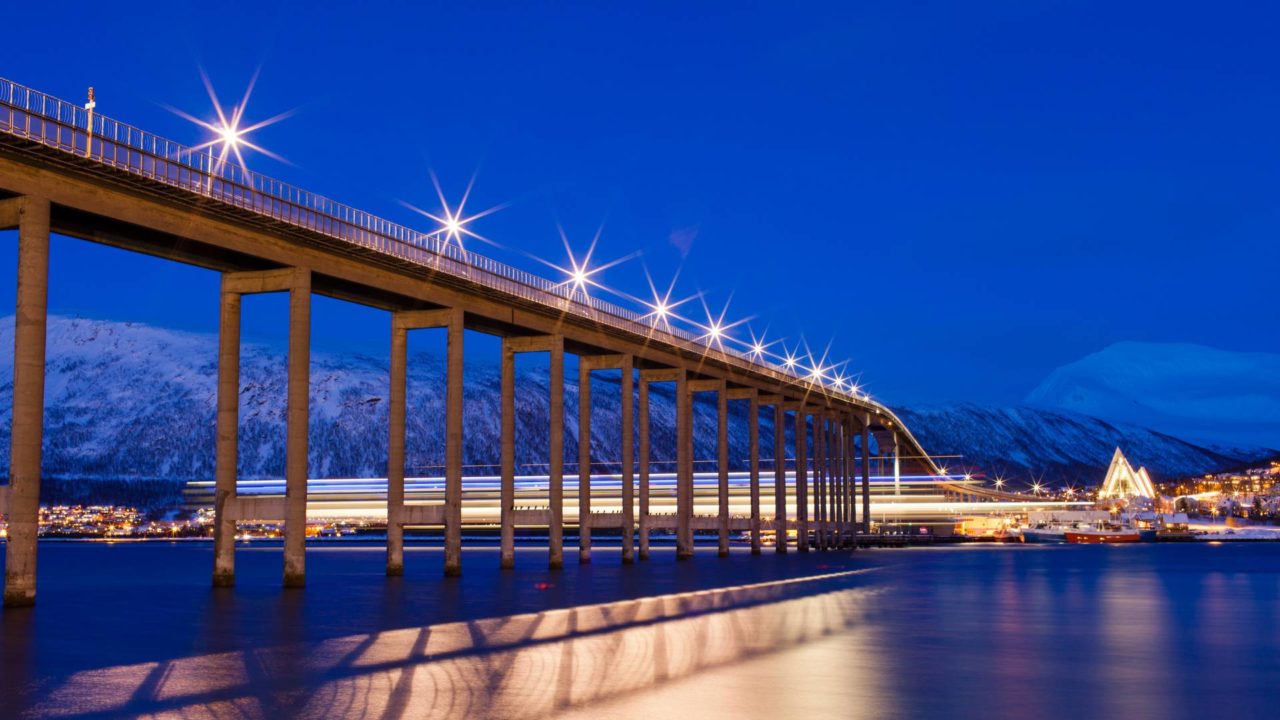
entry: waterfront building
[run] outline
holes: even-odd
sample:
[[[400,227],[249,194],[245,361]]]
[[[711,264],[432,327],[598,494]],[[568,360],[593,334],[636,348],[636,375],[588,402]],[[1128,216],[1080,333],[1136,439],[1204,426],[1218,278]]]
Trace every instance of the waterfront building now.
[[[1158,496],[1150,477],[1145,468],[1141,466],[1136,472],[1123,454],[1121,450],[1117,447],[1098,496],[1100,500],[1116,499],[1129,500],[1140,498],[1154,499]]]

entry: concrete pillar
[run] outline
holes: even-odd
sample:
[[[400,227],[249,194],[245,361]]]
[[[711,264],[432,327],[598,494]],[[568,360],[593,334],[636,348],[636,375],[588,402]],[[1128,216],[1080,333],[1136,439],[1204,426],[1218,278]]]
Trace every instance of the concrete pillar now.
[[[580,358],[579,367],[578,469],[579,488],[578,493],[579,523],[579,563],[584,564],[591,562],[591,451],[590,447],[591,419],[590,370],[584,358]]]
[[[403,576],[403,531],[405,492],[405,453],[407,389],[407,329],[396,324],[393,313],[390,353],[390,384],[388,414],[387,517],[387,542],[386,575]]]
[[[38,519],[42,447],[49,255],[50,203],[44,199],[25,197],[19,203],[19,228],[15,325],[10,463],[8,493],[8,527],[3,605],[9,607],[33,605],[35,601]]]
[[[564,378],[563,355],[563,338],[556,337],[550,350],[549,406],[550,418],[549,495],[551,518],[548,534],[549,542],[549,568],[560,570],[563,566],[563,461],[564,449],[563,426],[564,417],[563,404],[563,382]]]
[[[870,475],[869,436],[869,418],[863,422],[861,429],[861,463],[862,485],[863,518],[862,531],[867,533],[871,532],[871,508],[869,479]]]
[[[827,505],[826,501],[827,485],[827,416],[819,413],[813,416],[813,508],[814,530],[813,544],[820,550],[827,550]]]
[[[900,497],[901,493],[901,485],[899,443],[898,434],[896,430],[892,432],[892,466],[894,482],[894,491],[895,497]]]
[[[830,549],[836,546],[836,533],[838,525],[838,486],[837,463],[838,451],[835,416],[831,415],[827,418],[824,444],[826,456],[825,464],[827,471],[824,494],[824,502],[827,521],[827,545]]]
[[[226,290],[227,278],[223,275],[220,308],[216,425],[214,563],[212,583],[216,587],[232,587],[235,579],[235,545],[236,523],[226,508],[237,496],[239,372],[240,350],[241,294]]]
[[[835,513],[835,502],[836,490],[834,428],[833,416],[826,415],[823,423],[824,433],[824,470],[823,495],[824,533],[824,544],[829,549],[833,547],[836,518]]]
[[[284,538],[284,575],[283,582],[285,587],[301,587],[305,585],[305,553],[308,456],[310,333],[311,283],[310,271],[298,269],[295,281],[289,292],[290,301],[286,433],[286,510]]]
[[[750,482],[750,504],[751,552],[755,555],[761,554],[761,520],[760,491],[759,454],[759,406],[755,391],[752,391],[748,401],[749,462]]]
[[[831,547],[836,548],[842,547],[844,522],[843,515],[844,506],[843,501],[842,446],[843,439],[840,429],[840,414],[833,414],[831,418],[829,435],[830,439],[831,490],[830,497],[830,503],[832,519],[831,538]]]
[[[721,380],[717,392],[717,457],[718,479],[718,556],[725,557],[729,556],[730,544],[728,461],[728,412],[727,383]]]
[[[852,477],[854,477],[854,433],[847,417],[841,421],[840,429],[841,439],[841,473],[845,491],[841,493],[841,501],[845,503],[844,522],[842,533],[846,547],[849,542],[856,524],[854,517],[854,501],[852,501]]]
[[[509,569],[514,568],[514,518],[515,484],[514,480],[515,454],[515,390],[514,353],[505,338],[502,344],[500,373],[501,377],[500,486],[500,568]]]
[[[796,411],[795,430],[795,463],[797,550],[801,552],[809,552],[809,533],[807,473],[807,457],[808,417],[803,406]]]
[[[649,383],[643,376],[643,370],[639,386],[638,410],[639,438],[639,521],[638,525],[639,541],[639,559],[644,561],[649,559],[650,467],[650,437],[649,398]]]
[[[786,465],[785,452],[785,410],[780,399],[774,406],[774,482],[775,504],[775,552],[784,555],[787,551]]]
[[[853,425],[851,419],[846,418],[843,426],[844,436],[844,491],[845,513],[845,530],[846,544],[851,544],[853,534],[856,530],[857,525],[854,477],[854,460]]]
[[[830,543],[833,548],[840,546],[843,523],[842,513],[844,508],[841,499],[842,488],[841,461],[841,437],[839,429],[839,415],[832,415],[829,427],[829,464],[831,468],[830,475],[830,495],[829,506],[831,510],[831,520]]]
[[[622,562],[627,565],[634,561],[634,489],[633,485],[634,447],[633,390],[633,360],[631,355],[625,355],[622,360],[620,382],[621,404],[621,421],[622,465],[621,469],[622,499],[622,527],[621,531],[622,551]]]
[[[840,511],[839,496],[839,450],[838,415],[833,414],[828,417],[826,446],[828,473],[826,502],[828,517],[828,548],[835,548],[839,546]]]
[[[844,418],[837,414],[832,420],[831,427],[832,447],[836,448],[835,472],[836,482],[836,491],[831,494],[836,506],[836,547],[844,547],[845,541],[845,511],[850,508],[846,501],[845,464],[845,431]]]
[[[445,461],[445,495],[444,518],[445,540],[444,553],[444,575],[449,576],[461,575],[461,527],[463,435],[464,326],[462,312],[456,310],[447,327],[446,372]]]
[[[686,371],[680,370],[676,380],[677,413],[677,560],[692,559],[694,552],[692,527],[693,489],[692,397],[688,385],[688,376]]]

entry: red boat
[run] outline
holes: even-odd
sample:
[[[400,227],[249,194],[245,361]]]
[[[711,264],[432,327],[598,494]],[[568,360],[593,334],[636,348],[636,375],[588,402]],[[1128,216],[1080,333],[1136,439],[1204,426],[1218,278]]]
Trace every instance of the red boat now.
[[[1137,529],[1107,528],[1105,529],[1087,529],[1069,530],[1065,533],[1067,544],[1101,544],[1136,543],[1141,541],[1141,535]]]

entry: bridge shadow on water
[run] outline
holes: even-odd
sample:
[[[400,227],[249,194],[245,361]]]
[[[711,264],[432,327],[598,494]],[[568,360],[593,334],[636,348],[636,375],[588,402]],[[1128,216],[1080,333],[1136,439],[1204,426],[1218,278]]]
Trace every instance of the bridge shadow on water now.
[[[881,590],[868,583],[868,569],[844,570],[848,562],[809,575],[494,617],[291,641],[280,633],[252,647],[80,669],[31,686],[39,692],[21,699],[25,716],[71,718],[142,717],[258,718],[300,717],[421,718],[539,718],[605,701],[801,645],[856,625]],[[279,593],[281,618],[291,615],[300,593]],[[213,607],[209,632],[218,633],[219,608]],[[22,650],[10,641],[8,652]]]

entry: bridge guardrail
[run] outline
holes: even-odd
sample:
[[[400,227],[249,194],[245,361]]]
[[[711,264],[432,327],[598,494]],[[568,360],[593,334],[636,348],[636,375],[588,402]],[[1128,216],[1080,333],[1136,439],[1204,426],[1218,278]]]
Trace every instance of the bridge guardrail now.
[[[803,384],[839,398],[889,412],[882,405],[818,382],[813,382],[731,348],[713,347],[690,331],[666,324],[610,302],[573,292],[569,285],[552,281],[461,248],[439,232],[424,233],[214,157],[211,153],[196,150],[0,77],[0,130],[44,145],[316,233],[430,268],[510,295],[624,331],[664,341],[675,347],[715,357],[724,363],[787,383]]]

